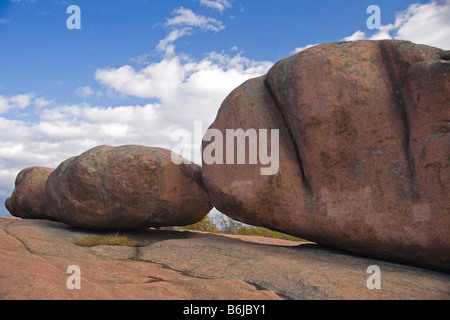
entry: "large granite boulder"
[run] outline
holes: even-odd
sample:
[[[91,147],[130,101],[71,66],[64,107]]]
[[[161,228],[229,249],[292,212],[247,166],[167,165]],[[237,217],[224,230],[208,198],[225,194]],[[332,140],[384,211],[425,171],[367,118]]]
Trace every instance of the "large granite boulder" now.
[[[15,188],[10,198],[6,200],[5,205],[8,210],[13,216],[26,219],[51,219],[49,200],[46,191],[46,183],[47,179],[54,169],[41,167],[32,167],[22,170],[17,177],[15,183]]]
[[[257,79],[233,92],[224,102],[212,127],[221,130],[256,126],[260,128],[279,128],[281,132],[288,131],[280,144],[280,170],[272,178],[261,176],[250,164],[242,165],[203,164],[203,176],[215,206],[234,219],[283,231],[322,244],[369,256],[450,271],[450,63],[442,50],[409,42],[388,40],[384,41],[363,41],[325,44],[308,49],[278,63],[269,71],[264,85]],[[269,119],[260,122],[258,109],[270,109],[273,116],[281,112],[282,119],[277,123]],[[265,196],[255,198],[256,189]],[[238,192],[229,186],[240,186]],[[281,189],[289,189],[288,195]]]
[[[48,178],[46,189],[52,205],[52,214],[54,219],[73,226],[100,228],[120,228],[120,229],[187,225],[198,222],[208,214],[212,207],[209,201],[209,197],[202,182],[201,168],[195,164],[189,165],[184,164],[176,165],[172,162],[171,152],[164,149],[139,146],[124,146],[118,147],[100,146],[62,163]]]

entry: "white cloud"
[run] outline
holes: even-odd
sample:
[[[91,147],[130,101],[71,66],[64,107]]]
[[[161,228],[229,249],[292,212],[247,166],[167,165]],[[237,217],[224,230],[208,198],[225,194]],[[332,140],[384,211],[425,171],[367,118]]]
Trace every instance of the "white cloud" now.
[[[91,96],[95,93],[90,86],[83,86],[85,87],[80,87],[75,91],[75,95],[76,94],[84,98],[90,97]]]
[[[5,98],[5,97],[0,95],[0,114],[6,113],[11,107],[9,103],[9,99]]]
[[[224,29],[225,27],[222,22],[213,18],[197,14],[194,13],[191,9],[187,9],[183,7],[174,10],[172,18],[167,19],[165,26],[171,28],[171,30],[166,37],[159,42],[156,49],[160,51],[165,52],[166,56],[171,56],[175,55],[175,49],[174,42],[182,37],[193,33],[194,29],[199,29],[203,31],[211,31],[218,32]]]
[[[362,31],[357,31],[352,35],[343,39],[344,41],[365,40],[378,40],[387,39],[406,40],[421,44],[424,44],[444,49],[450,49],[450,0],[440,1],[435,0],[425,4],[413,4],[404,11],[397,14],[394,24],[383,25],[378,32],[369,37]]]
[[[223,12],[225,9],[230,8],[232,7],[231,2],[227,0],[200,0],[200,4],[207,7],[219,10],[221,12]]]
[[[248,79],[266,73],[273,63],[265,61],[257,62],[244,57],[239,54],[233,57],[216,53],[211,53],[204,60],[196,61],[182,56],[166,57],[159,62],[138,70],[126,65],[119,68],[103,69],[97,70],[95,77],[100,83],[122,95],[156,99],[161,103],[161,112],[164,116],[167,125],[186,126],[191,127],[194,120],[201,120],[209,124],[213,121],[219,107],[224,98],[236,87]]]
[[[34,104],[36,108],[41,109],[46,107],[52,104],[54,102],[50,100],[46,100],[45,98],[36,98],[35,100],[34,98],[33,104]]]
[[[22,109],[24,109],[31,104],[31,100],[33,96],[29,94],[22,94],[24,95],[20,95],[14,96],[9,99],[11,104],[13,108]]]
[[[225,28],[222,22],[213,18],[200,15],[194,13],[191,9],[187,9],[182,7],[174,10],[175,16],[167,20],[166,25],[169,26],[192,27],[196,27],[206,31],[213,31],[217,32],[222,30]]]
[[[148,59],[150,55],[151,54],[142,54],[135,57],[130,58],[130,61],[141,65],[145,65],[149,64]],[[164,50],[165,49],[161,50],[164,51]]]
[[[362,31],[358,30],[353,34],[349,36],[344,38],[343,41],[356,41],[363,40],[367,39],[367,38],[366,34]]]
[[[315,46],[319,44],[310,44],[304,47],[298,47],[294,49],[294,51],[290,52],[293,54],[303,51],[307,49]]]
[[[29,106],[34,95],[30,94],[21,94],[23,95],[18,95],[7,98],[7,97],[0,95],[0,114],[3,114],[7,112],[12,109],[24,109]]]
[[[98,96],[97,97],[102,95],[103,94],[99,91],[95,91],[89,86],[85,86],[83,87],[79,87],[75,92],[77,95],[85,99],[86,99],[94,95]]]
[[[222,96],[230,91],[231,87],[239,84],[250,77],[263,74],[273,64],[269,62],[258,62],[249,60],[239,54],[233,57],[212,52],[208,57],[197,62],[184,56],[166,57],[158,63],[154,63],[140,70],[136,70],[130,66],[126,65],[119,68],[103,69],[98,69],[95,76],[97,81],[121,94],[134,96],[142,98],[157,98],[163,103],[177,96],[195,95],[199,93],[208,93]]]
[[[175,53],[175,47],[173,43],[180,38],[185,35],[187,35],[191,32],[192,28],[184,28],[180,29],[175,29],[170,32],[164,39],[160,40],[156,48],[160,51],[164,52],[168,56],[173,56]]]
[[[1,18],[0,20],[0,24],[5,24],[10,23],[10,20],[9,20],[5,18]]]
[[[450,49],[450,0],[447,0],[441,3],[433,0],[430,4],[418,5],[412,5],[407,11],[402,13],[397,17],[395,25],[396,29],[395,39],[406,39],[417,43],[421,43],[446,49]]]
[[[105,124],[129,124],[130,128],[145,127],[151,124],[154,124],[157,119],[156,109],[160,106],[156,104],[148,104],[144,106],[126,106],[103,108],[105,107],[94,107],[87,103],[84,103],[80,105],[66,105],[44,110],[41,114],[41,120],[50,123],[56,122],[65,123],[73,121],[82,122],[88,124],[102,125]]]

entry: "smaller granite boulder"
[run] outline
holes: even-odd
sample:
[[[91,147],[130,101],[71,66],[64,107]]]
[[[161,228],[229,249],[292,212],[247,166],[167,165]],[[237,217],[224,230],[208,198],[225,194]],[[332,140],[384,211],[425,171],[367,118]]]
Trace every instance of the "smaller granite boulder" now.
[[[177,165],[172,162],[171,151],[135,145],[118,147],[102,146],[90,150],[77,157],[66,160],[49,177],[46,188],[51,201],[53,217],[57,220],[73,226],[100,228],[118,228],[122,229],[189,225],[202,220],[212,208],[208,194],[203,184],[201,168],[195,164],[189,165],[183,164]]]
[[[11,197],[6,200],[5,205],[8,210],[13,216],[26,219],[50,219],[50,208],[46,191],[46,182],[49,176],[55,169],[40,167],[33,167],[22,170],[17,176],[14,190]]]

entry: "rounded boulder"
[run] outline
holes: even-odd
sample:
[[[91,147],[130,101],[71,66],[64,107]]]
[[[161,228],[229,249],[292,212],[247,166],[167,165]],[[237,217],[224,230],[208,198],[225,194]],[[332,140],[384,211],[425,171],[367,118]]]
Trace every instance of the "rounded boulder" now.
[[[46,182],[49,176],[55,169],[40,167],[32,167],[22,170],[17,177],[15,183],[15,188],[10,198],[6,200],[5,205],[7,209],[13,216],[25,219],[50,219],[50,208],[46,191]]]
[[[133,145],[120,147],[102,146],[90,150],[77,157],[66,160],[52,173],[47,182],[46,189],[51,201],[54,218],[69,225],[96,228],[119,228],[123,229],[188,225],[200,221],[208,214],[212,207],[209,201],[209,196],[203,184],[201,168],[194,164],[189,165],[185,164],[177,165],[172,162],[172,152],[164,149]]]

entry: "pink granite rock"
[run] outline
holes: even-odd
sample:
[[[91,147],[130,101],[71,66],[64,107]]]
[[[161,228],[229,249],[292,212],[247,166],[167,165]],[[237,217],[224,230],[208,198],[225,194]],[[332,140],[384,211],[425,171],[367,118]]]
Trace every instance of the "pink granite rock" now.
[[[224,102],[213,126],[221,130],[255,126],[268,129],[275,127],[271,119],[260,120],[255,112],[244,112],[240,110],[263,110],[272,115],[281,112],[285,122],[275,126],[290,133],[280,140],[280,155],[295,152],[295,156],[280,157],[280,168],[285,168],[269,179],[262,178],[252,166],[227,165],[220,168],[204,164],[204,177],[215,206],[231,217],[244,222],[274,228],[322,244],[373,257],[450,271],[450,63],[442,50],[409,42],[388,40],[384,41],[362,41],[324,44],[308,49],[277,63],[268,73],[265,86],[245,85],[234,92]],[[244,204],[237,208],[226,207],[229,203]],[[239,186],[237,193],[231,186]]]

